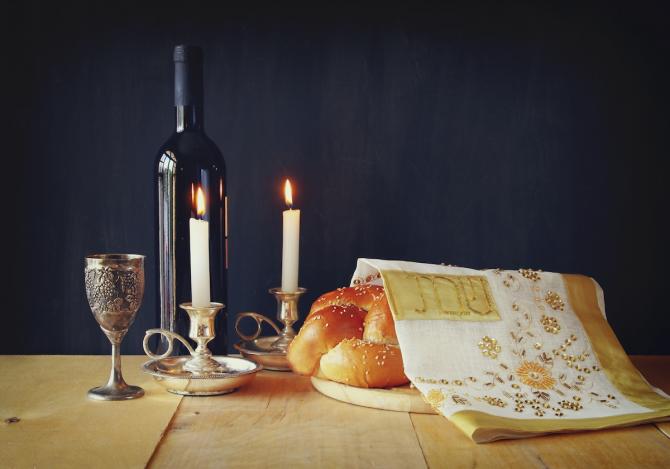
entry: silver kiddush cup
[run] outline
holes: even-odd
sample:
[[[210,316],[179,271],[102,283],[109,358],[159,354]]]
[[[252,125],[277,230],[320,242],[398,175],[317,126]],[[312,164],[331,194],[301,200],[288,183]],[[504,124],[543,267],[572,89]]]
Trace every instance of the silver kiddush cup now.
[[[144,396],[144,390],[137,386],[128,385],[123,378],[121,370],[120,344],[134,320],[143,298],[144,290],[144,256],[131,254],[97,254],[85,257],[85,287],[90,308],[96,320],[112,345],[112,368],[107,384],[91,389],[88,393],[89,399],[102,400],[124,400],[138,398]]]

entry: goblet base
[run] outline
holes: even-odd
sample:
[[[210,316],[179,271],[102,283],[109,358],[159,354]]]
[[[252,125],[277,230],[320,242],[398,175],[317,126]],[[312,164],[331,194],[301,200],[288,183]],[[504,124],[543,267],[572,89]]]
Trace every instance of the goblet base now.
[[[140,387],[131,385],[127,385],[123,387],[116,387],[102,386],[93,388],[88,391],[88,398],[95,400],[111,401],[135,399],[144,396],[144,390]]]

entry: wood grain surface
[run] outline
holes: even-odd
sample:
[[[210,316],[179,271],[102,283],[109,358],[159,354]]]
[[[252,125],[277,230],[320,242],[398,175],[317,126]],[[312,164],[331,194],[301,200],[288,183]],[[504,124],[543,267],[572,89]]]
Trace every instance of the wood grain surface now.
[[[670,467],[670,438],[667,424],[548,436],[478,445],[473,443],[445,418],[435,415],[379,410],[347,404],[321,395],[312,388],[309,379],[288,373],[263,371],[248,387],[230,395],[204,398],[174,396],[165,392],[138,371],[144,357],[123,357],[127,381],[143,386],[147,392],[146,398],[122,403],[90,402],[85,397],[87,389],[104,381],[107,375],[109,362],[107,357],[19,356],[0,356],[0,419],[19,417],[17,423],[0,423],[0,467],[242,467],[382,467],[386,468],[459,467],[539,467],[546,468],[605,467]],[[651,383],[670,392],[670,357],[646,356],[631,358]]]
[[[170,430],[166,434],[151,463],[156,467],[177,467],[189,463],[205,466],[223,465],[233,467],[244,464],[250,467],[307,467],[427,467],[543,467],[560,468],[617,466],[622,467],[662,467],[670,464],[670,440],[654,424],[622,429],[549,436],[476,445],[442,416],[384,411],[342,403],[320,395],[311,389],[307,378],[276,372],[262,374],[252,386],[240,393],[244,407],[222,397],[220,403],[194,398],[184,398]],[[669,357],[633,357],[650,381],[660,387],[670,390]],[[216,447],[218,440],[227,442]],[[257,411],[264,406],[266,410],[262,413]]]
[[[312,389],[309,379],[288,373],[265,371],[248,388],[241,390],[232,400],[224,396],[205,399],[185,396],[171,426],[152,460],[153,467],[304,467],[416,467],[417,463],[423,463],[423,455],[408,413],[384,411],[346,404],[327,398]]]
[[[145,465],[162,436],[180,402],[180,397],[167,393],[147,375],[141,373],[140,366],[147,358],[140,356],[124,356],[122,365],[126,382],[144,387],[146,396],[139,399],[121,402],[102,402],[88,400],[86,394],[90,388],[104,384],[108,379],[111,363],[108,356],[0,356],[0,467],[16,468],[141,467]],[[13,424],[5,421],[13,417],[21,419]]]

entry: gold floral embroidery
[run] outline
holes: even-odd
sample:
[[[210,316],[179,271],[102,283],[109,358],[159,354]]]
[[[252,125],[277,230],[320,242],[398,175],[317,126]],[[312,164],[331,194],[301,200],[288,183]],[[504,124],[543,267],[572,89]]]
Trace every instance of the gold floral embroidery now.
[[[559,405],[564,409],[570,409],[568,410],[578,411],[583,409],[583,405],[580,403],[581,399],[580,397],[575,395],[572,401],[564,400],[559,401]]]
[[[452,380],[417,377],[418,382],[443,385],[442,391],[451,393],[455,390],[455,386],[459,386],[459,394],[451,394],[451,400],[458,405],[471,405],[469,398],[486,403],[492,406],[504,408],[509,402],[514,402],[514,411],[520,413],[531,412],[537,417],[544,417],[546,413],[553,412],[555,417],[564,417],[564,410],[578,412],[584,408],[583,399],[588,397],[588,402],[593,402],[612,408],[618,408],[618,402],[614,395],[602,396],[594,392],[587,392],[581,388],[587,378],[578,374],[576,381],[569,381],[565,373],[560,374],[558,382],[563,388],[581,394],[573,396],[571,401],[567,396],[556,384],[556,380],[550,374],[549,370],[534,362],[524,362],[520,368],[526,368],[524,377],[519,376],[521,383],[531,388],[531,392],[525,392],[520,385],[515,382],[515,373],[508,374],[509,367],[503,363],[498,363],[503,372],[490,371],[484,371],[485,375],[489,376],[489,381],[483,382],[483,387],[479,387],[477,378],[471,377]],[[546,385],[550,379],[553,383],[551,388],[542,389],[536,384],[540,379],[544,379]],[[428,394],[432,399],[439,398],[444,403],[444,394],[437,394],[431,390]],[[499,388],[500,397],[485,393],[484,390],[493,390]],[[535,379],[532,383],[526,382],[524,378],[533,372],[538,374],[531,376]],[[555,397],[562,400],[556,402]]]
[[[520,287],[518,279],[514,276],[512,274],[508,273],[509,274],[506,274],[502,282],[504,286],[511,289],[515,291],[519,290]]]
[[[588,366],[580,366],[578,362],[584,362],[591,354],[587,351],[583,351],[582,353],[575,355],[567,353],[568,349],[572,346],[573,343],[577,341],[577,337],[572,333],[570,337],[565,339],[563,344],[557,349],[552,350],[553,354],[566,362],[566,366],[578,372],[582,372],[589,374],[593,371],[600,371],[600,367],[596,365]]]
[[[553,366],[553,358],[545,352],[543,352],[537,357],[539,361],[550,366]]]
[[[465,398],[459,395],[455,394],[454,393],[451,397],[454,403],[461,405],[470,405],[470,402]]]
[[[441,406],[445,398],[445,397],[442,391],[438,389],[431,389],[426,396],[426,401],[432,406],[436,408]]]
[[[417,376],[416,379],[418,382],[430,384],[434,384],[449,385],[450,383],[453,385],[461,386],[465,384],[464,382],[468,382],[475,383],[478,381],[476,377],[470,376],[463,380],[458,379],[451,381],[444,379],[428,378]]]
[[[492,406],[495,406],[503,408],[507,406],[506,402],[499,398],[486,395],[485,395],[480,399]]]
[[[357,278],[353,280],[353,284],[356,285],[360,285],[369,283],[373,281],[373,280],[380,279],[381,275],[378,271],[377,273],[369,275],[364,278]]]
[[[555,379],[552,377],[550,372],[545,367],[535,362],[523,361],[515,373],[522,383],[535,389],[552,389],[555,383]]]
[[[566,334],[559,322],[560,318],[550,316],[552,311],[563,311],[566,305],[558,294],[544,289],[542,279],[534,280],[522,272],[494,271],[498,276],[496,282],[512,291],[519,290],[521,286],[531,291],[534,301],[521,303],[520,298],[512,298],[510,309],[513,316],[505,347],[513,361],[508,364],[496,360],[496,366],[483,369],[477,378],[457,376],[426,378],[416,377],[415,382],[438,385],[439,395],[432,391],[427,392],[433,400],[438,399],[441,405],[471,406],[476,404],[509,409],[528,417],[542,418],[548,414],[557,418],[576,414],[595,405],[616,408],[621,406],[615,395],[595,392],[599,390],[591,376],[602,371],[594,360],[588,341],[581,343],[575,334]],[[500,359],[501,345],[496,339],[487,336],[474,343],[486,357]],[[522,285],[521,277],[531,281]],[[488,348],[489,354],[484,353]]]
[[[490,338],[489,336],[485,336],[479,341],[478,346],[484,356],[494,359],[496,359],[498,355],[501,351],[501,347],[495,338]]]
[[[563,311],[565,305],[563,301],[558,293],[552,291],[548,291],[544,298],[545,302],[553,309]]]
[[[530,399],[524,398],[522,394],[517,393],[515,400],[515,406],[514,410],[517,412],[524,412],[527,406],[531,407],[535,415],[539,417],[543,417],[547,411],[554,410],[557,416],[559,416],[557,412],[561,409],[553,407],[547,402],[548,398],[546,399],[537,398]]]
[[[558,334],[561,328],[558,322],[557,318],[549,316],[543,315],[540,321],[546,332],[553,334]]]
[[[541,270],[524,269],[522,268],[523,269],[519,269],[519,272],[523,277],[535,282],[539,281],[541,278],[539,274]]]

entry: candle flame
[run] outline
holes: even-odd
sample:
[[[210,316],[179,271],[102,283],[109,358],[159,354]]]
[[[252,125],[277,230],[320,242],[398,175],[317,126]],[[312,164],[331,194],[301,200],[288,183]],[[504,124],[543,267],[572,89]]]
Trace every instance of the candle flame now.
[[[292,188],[289,179],[286,179],[284,187],[285,202],[288,207],[292,209],[293,203],[292,192]]]
[[[205,213],[205,197],[201,187],[200,186],[197,188],[196,197],[196,212],[198,216],[203,216]]]

